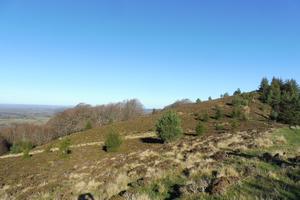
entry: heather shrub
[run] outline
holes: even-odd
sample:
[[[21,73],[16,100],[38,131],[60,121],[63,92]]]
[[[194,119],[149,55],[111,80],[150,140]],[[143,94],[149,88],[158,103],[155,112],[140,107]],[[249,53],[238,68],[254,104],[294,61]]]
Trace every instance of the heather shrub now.
[[[201,136],[205,133],[206,129],[203,123],[201,122],[199,122],[196,127],[195,130],[197,136]]]

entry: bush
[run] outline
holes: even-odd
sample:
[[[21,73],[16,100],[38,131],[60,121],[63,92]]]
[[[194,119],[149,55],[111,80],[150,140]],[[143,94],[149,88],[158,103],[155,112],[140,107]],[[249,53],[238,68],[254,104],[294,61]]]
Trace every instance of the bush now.
[[[222,119],[224,114],[223,115],[223,110],[218,106],[216,106],[215,109],[215,119],[217,120]]]
[[[237,119],[242,119],[243,113],[241,106],[234,106],[233,111],[232,109],[231,117]]]
[[[67,155],[71,153],[70,147],[71,143],[70,139],[68,138],[64,139],[63,139],[60,144],[59,146],[59,150],[61,154],[61,155],[65,156],[63,155]]]
[[[33,144],[31,142],[27,141],[19,141],[21,142],[14,143],[10,149],[11,153],[15,154],[17,153],[21,153],[27,150],[29,151],[33,148]]]
[[[208,112],[205,112],[202,116],[202,121],[207,122],[209,121],[209,116]]]
[[[197,136],[202,136],[206,130],[206,129],[203,123],[201,122],[199,122],[196,127],[195,130]]]
[[[234,131],[240,126],[240,124],[238,120],[232,120],[230,124],[231,126],[231,130]]]
[[[242,93],[239,87],[233,94],[234,96],[238,95],[242,95],[240,94]]]
[[[221,131],[225,130],[225,129],[224,125],[220,124],[216,124],[215,127],[217,131]]]
[[[122,143],[122,139],[118,133],[113,130],[111,130],[106,137],[104,145],[105,150],[108,152],[116,152],[118,150]]]
[[[200,98],[199,97],[196,101],[197,105],[198,104],[202,102]]]
[[[85,126],[85,130],[93,129],[92,128],[92,123],[89,121],[88,121]]]
[[[240,96],[235,96],[232,101],[232,105],[235,106],[248,106],[249,104],[249,100],[245,98],[242,97],[244,96],[242,96],[238,95]]]
[[[181,137],[182,135],[181,121],[179,117],[175,112],[171,111],[170,111],[166,113],[158,120],[158,121],[156,124],[156,131],[159,138],[164,142],[170,142],[177,139]]]

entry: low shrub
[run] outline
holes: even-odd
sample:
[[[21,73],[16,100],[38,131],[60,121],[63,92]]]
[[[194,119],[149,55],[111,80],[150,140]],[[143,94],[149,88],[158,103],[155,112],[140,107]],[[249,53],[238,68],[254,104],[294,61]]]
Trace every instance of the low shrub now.
[[[156,124],[156,131],[159,138],[164,142],[170,142],[179,138],[183,135],[181,125],[181,121],[178,115],[173,111],[168,111],[170,112],[165,113],[158,121]]]
[[[215,127],[217,131],[224,131],[225,130],[225,126],[222,124],[216,124]]]
[[[202,121],[204,122],[208,122],[210,117],[209,116],[208,112],[205,112],[202,116]]]
[[[59,148],[59,150],[61,154],[61,155],[65,156],[63,155],[67,155],[71,153],[70,147],[71,143],[71,140],[69,138],[65,138],[67,139],[63,139],[60,143]]]
[[[89,121],[88,121],[85,126],[85,130],[93,129],[92,128],[92,123]]]
[[[206,129],[203,123],[201,122],[199,122],[196,127],[195,130],[197,136],[201,136],[205,133]]]
[[[231,128],[232,131],[236,131],[236,129],[240,126],[240,122],[237,120],[233,120],[230,122]]]
[[[215,109],[215,119],[218,120],[222,119],[224,115],[223,110],[218,106],[216,106]]]
[[[34,147],[32,143],[28,141],[19,141],[21,142],[17,142],[12,145],[10,149],[10,152],[14,154],[19,153],[21,153],[25,151],[25,150],[29,150],[29,151]]]
[[[107,152],[116,152],[118,150],[122,143],[122,139],[120,135],[116,132],[113,130],[111,130],[106,137],[105,141],[104,148]]]

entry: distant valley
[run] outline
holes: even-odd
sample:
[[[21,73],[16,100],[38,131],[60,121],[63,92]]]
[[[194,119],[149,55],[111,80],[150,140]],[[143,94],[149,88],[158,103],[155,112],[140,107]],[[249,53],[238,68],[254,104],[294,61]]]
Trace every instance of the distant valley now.
[[[43,124],[47,122],[53,115],[64,110],[68,108],[69,107],[63,106],[41,105],[33,105],[13,104],[0,104],[0,129],[8,126],[15,123],[26,123]]]

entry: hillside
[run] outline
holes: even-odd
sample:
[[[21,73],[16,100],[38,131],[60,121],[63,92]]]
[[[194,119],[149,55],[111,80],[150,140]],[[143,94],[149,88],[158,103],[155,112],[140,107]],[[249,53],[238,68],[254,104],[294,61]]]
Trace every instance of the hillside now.
[[[173,108],[181,118],[184,137],[172,143],[163,144],[155,135],[155,123],[164,114],[166,110],[124,121],[116,122],[101,127],[75,133],[53,141],[45,145],[34,148],[31,152],[30,158],[24,158],[21,154],[0,156],[0,199],[127,199],[139,200],[150,199],[295,199],[300,199],[300,131],[275,122],[270,120],[271,107],[261,102],[256,93],[249,93],[246,97],[249,101],[248,105],[243,107],[244,119],[233,119],[232,114],[234,108],[232,104],[235,97],[230,97],[198,103],[183,104]],[[119,150],[113,153],[108,153],[103,150],[104,138],[113,129],[123,136],[124,141]],[[69,155],[62,157],[57,149],[66,138],[70,139],[71,151]],[[205,135],[195,136],[195,126],[202,120],[206,127]],[[216,109],[222,109],[223,115],[219,120],[215,118]],[[207,113],[209,117],[208,121],[203,121],[203,113]]]

